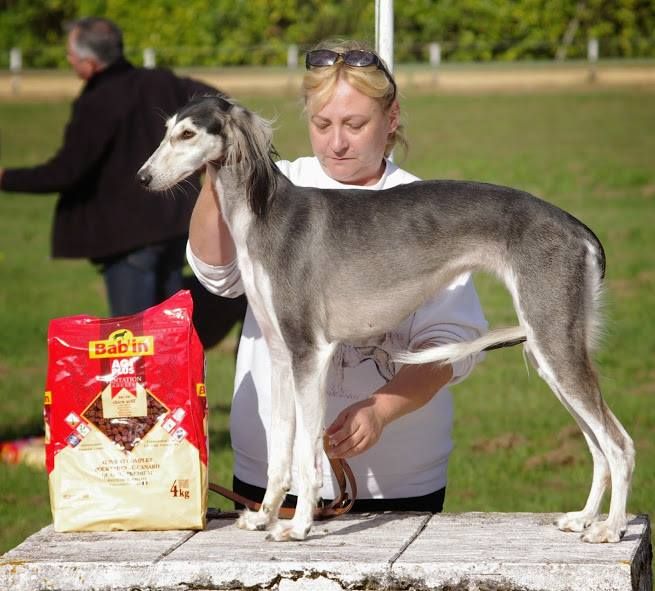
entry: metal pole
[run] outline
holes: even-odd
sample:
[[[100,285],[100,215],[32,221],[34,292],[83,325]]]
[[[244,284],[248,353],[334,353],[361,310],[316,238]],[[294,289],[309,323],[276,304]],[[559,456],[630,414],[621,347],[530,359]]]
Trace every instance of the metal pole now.
[[[375,25],[376,47],[376,51],[385,62],[391,72],[393,72],[394,62],[394,27],[393,0],[376,0],[375,5],[376,27]]]
[[[390,72],[393,74],[394,62],[393,56],[394,54],[394,30],[393,7],[393,0],[375,0],[375,23],[376,51],[386,64]],[[393,153],[391,153],[388,158],[393,162]]]

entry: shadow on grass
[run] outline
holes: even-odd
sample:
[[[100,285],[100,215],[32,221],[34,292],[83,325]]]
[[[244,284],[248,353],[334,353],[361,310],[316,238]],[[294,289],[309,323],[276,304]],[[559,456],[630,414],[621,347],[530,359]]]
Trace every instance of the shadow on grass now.
[[[0,442],[26,438],[43,436],[44,432],[44,426],[43,422],[32,419],[24,422],[2,425],[0,429]]]
[[[244,295],[233,299],[216,296],[207,291],[194,276],[186,276],[184,280],[184,288],[191,292],[194,305],[193,316],[193,322],[200,339],[205,349],[209,349],[221,342],[235,325],[242,322],[245,315],[247,302]]]
[[[229,429],[217,429],[213,430],[210,430],[209,437],[209,445],[210,449],[215,450],[220,450],[231,447],[231,441]]]

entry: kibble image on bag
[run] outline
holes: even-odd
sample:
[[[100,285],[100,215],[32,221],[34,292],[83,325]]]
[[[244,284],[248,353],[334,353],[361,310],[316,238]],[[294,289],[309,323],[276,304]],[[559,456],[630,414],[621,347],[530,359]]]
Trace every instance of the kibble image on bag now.
[[[134,316],[105,319],[83,316],[56,319],[50,322],[48,337],[48,369],[44,410],[46,429],[46,461],[54,526],[57,531],[177,529],[204,529],[207,503],[207,411],[204,381],[204,351],[191,322],[192,302],[189,292],[182,291],[161,304]]]

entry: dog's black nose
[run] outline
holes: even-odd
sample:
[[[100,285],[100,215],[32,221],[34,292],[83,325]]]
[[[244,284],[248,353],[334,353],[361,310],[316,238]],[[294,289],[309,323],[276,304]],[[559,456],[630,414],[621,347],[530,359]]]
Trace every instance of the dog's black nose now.
[[[142,185],[145,187],[149,186],[152,180],[152,175],[149,173],[145,171],[142,170],[137,173],[137,181]]]

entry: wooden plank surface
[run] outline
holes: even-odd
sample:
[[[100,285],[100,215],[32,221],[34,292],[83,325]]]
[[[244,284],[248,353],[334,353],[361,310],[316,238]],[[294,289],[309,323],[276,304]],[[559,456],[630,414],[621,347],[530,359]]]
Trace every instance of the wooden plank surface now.
[[[649,519],[645,516],[632,517],[627,534],[620,544],[589,545],[580,541],[578,535],[559,532],[551,523],[555,515],[474,513],[437,515],[405,513],[347,515],[334,521],[316,523],[306,542],[277,543],[266,541],[266,533],[241,531],[228,519],[212,519],[205,531],[73,533],[55,533],[51,526],[43,529],[0,558],[0,591],[125,591],[129,590],[176,591],[191,589],[270,589],[280,591],[337,591],[341,589],[404,589],[486,591],[586,591],[652,591]]]

